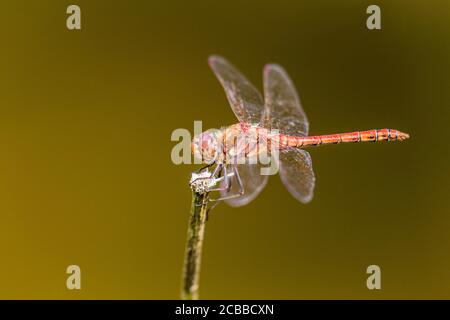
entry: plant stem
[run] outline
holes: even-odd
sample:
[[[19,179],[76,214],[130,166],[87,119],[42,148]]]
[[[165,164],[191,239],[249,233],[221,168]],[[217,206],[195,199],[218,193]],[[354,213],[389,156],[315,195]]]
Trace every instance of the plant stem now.
[[[193,191],[192,196],[191,213],[188,227],[187,240],[183,272],[182,287],[181,298],[185,300],[197,300],[199,296],[199,281],[202,249],[207,215],[206,206],[206,202],[208,197],[208,193],[203,193],[201,194]]]

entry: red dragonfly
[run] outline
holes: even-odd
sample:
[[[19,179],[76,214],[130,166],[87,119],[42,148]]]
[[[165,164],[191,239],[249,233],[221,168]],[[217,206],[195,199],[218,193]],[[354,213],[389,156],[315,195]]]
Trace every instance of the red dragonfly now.
[[[230,63],[221,56],[210,56],[209,64],[223,87],[231,107],[240,122],[220,130],[208,130],[195,137],[192,142],[192,153],[208,165],[199,171],[205,173],[200,179],[213,179],[222,183],[218,189],[209,188],[208,191],[221,191],[221,197],[209,201],[225,201],[232,206],[242,206],[253,200],[261,191],[267,183],[268,175],[261,174],[261,168],[265,166],[258,159],[263,154],[273,155],[273,150],[277,151],[277,161],[281,180],[291,194],[304,204],[312,200],[315,183],[315,178],[310,155],[304,148],[312,146],[353,142],[401,141],[407,139],[409,135],[394,129],[377,129],[336,134],[313,136],[308,136],[309,124],[293,83],[284,69],[276,64],[267,64],[264,68],[263,76],[264,88],[264,100],[260,92]],[[207,168],[215,165],[214,171],[210,172]]]

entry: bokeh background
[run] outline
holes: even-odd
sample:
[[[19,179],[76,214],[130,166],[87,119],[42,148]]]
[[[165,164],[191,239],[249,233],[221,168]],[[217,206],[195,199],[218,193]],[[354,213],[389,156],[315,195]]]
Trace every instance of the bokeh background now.
[[[302,205],[289,195],[277,177],[272,177],[263,193],[250,205],[237,209],[221,204],[211,214],[206,231],[201,279],[201,299],[310,299],[314,298],[337,299],[450,298],[450,227],[448,134],[450,93],[450,5],[441,1],[233,1],[22,1],[3,1],[0,16],[0,299],[178,299],[191,195],[187,182],[196,165],[174,165],[171,161],[171,132],[178,127],[193,130],[193,120],[203,120],[204,128],[218,127],[236,122],[222,89],[207,65],[207,56],[214,53],[226,56],[260,89],[263,64],[276,61],[286,68],[297,86],[310,121],[312,135],[385,127],[408,132],[412,138],[405,143],[351,144],[310,149],[317,178],[315,197],[309,205]],[[82,31],[66,30],[66,7],[76,2],[82,9]],[[366,7],[371,4],[381,5],[382,31],[369,31],[366,27]],[[369,291],[366,287],[366,268],[375,263],[382,269],[382,290]],[[72,263],[81,266],[82,290],[66,290],[66,267]]]

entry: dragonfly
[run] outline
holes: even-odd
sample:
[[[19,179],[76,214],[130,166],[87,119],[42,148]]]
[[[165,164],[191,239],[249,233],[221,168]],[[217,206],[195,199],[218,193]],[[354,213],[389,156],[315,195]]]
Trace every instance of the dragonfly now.
[[[268,164],[257,160],[263,154],[268,155],[277,154],[276,158],[279,174],[284,185],[293,197],[303,203],[312,201],[315,184],[315,177],[310,154],[305,148],[324,145],[346,143],[392,141],[402,141],[409,138],[408,134],[395,129],[376,129],[343,133],[313,136],[309,135],[309,123],[292,80],[284,69],[279,64],[266,64],[263,70],[264,97],[247,79],[241,72],[223,57],[215,55],[209,57],[208,62],[223,88],[231,108],[238,120],[236,124],[217,130],[211,129],[194,136],[191,145],[192,153],[203,162],[206,166],[199,170],[202,179],[212,179],[213,182],[220,181],[220,186],[216,188],[211,187],[207,191],[218,191],[221,195],[215,199],[211,198],[207,201],[223,201],[234,207],[245,205],[254,200],[267,184],[268,176],[260,170]],[[215,169],[209,171],[210,166]]]

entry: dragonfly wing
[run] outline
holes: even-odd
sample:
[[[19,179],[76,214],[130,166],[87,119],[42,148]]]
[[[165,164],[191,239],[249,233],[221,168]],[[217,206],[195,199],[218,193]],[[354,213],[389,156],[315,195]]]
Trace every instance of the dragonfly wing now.
[[[313,192],[315,184],[315,176],[312,165],[311,157],[309,153],[303,149],[289,148],[290,149],[281,150],[279,155],[280,159],[280,164],[279,169],[281,180],[290,193],[298,200],[303,203],[307,203],[311,201],[313,197]]]
[[[264,111],[264,102],[260,93],[235,67],[225,59],[219,56],[210,56],[208,60],[211,68],[222,85],[224,89],[229,102],[235,114],[240,122],[245,122],[251,124],[259,124],[262,118],[262,115]]]
[[[247,204],[257,197],[257,196],[263,189],[267,183],[268,179],[268,175],[261,175],[260,168],[261,170],[261,164],[244,164],[242,165],[237,165],[238,172],[241,179],[244,190],[244,194],[241,196],[225,200],[226,203],[233,207],[243,206]],[[222,197],[227,197],[231,195],[235,195],[239,194],[239,185],[236,177],[233,176],[230,178],[231,188],[230,192],[222,191]],[[232,166],[228,165],[227,169],[228,173],[232,172]],[[226,184],[223,180],[222,187]]]
[[[304,136],[308,134],[309,128],[309,124],[305,113],[302,107],[296,90],[286,71],[280,66],[276,64],[269,64],[265,66],[263,75],[264,81],[264,93],[265,105],[264,126],[268,128],[280,130],[280,133],[291,135],[299,135]]]

